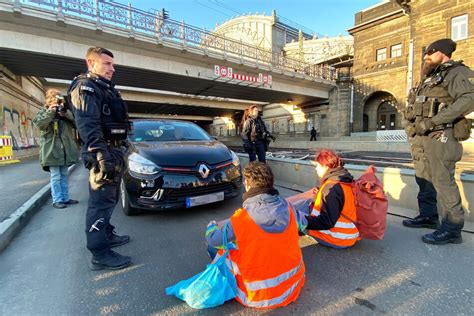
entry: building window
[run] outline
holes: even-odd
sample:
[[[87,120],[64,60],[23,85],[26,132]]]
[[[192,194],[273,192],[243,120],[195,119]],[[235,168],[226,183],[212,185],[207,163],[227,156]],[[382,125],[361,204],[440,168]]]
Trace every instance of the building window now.
[[[381,48],[383,49],[377,49],[377,52],[376,61],[382,61],[387,59],[387,49],[385,48]]]
[[[403,56],[402,55],[402,44],[397,44],[392,46],[391,47],[391,58],[395,58]]]
[[[468,14],[452,18],[451,23],[451,38],[455,41],[466,39],[468,36]]]

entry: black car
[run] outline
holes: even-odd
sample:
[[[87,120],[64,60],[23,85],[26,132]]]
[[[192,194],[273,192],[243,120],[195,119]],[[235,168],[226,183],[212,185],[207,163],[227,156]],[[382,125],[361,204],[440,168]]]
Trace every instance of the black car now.
[[[242,181],[240,162],[237,156],[223,144],[213,138],[197,125],[190,122],[173,120],[133,120],[133,131],[129,139],[131,144],[126,155],[126,161],[127,167],[121,185],[121,200],[125,215],[132,215],[138,213],[140,209],[145,210],[158,210],[190,207],[225,200],[239,195]]]

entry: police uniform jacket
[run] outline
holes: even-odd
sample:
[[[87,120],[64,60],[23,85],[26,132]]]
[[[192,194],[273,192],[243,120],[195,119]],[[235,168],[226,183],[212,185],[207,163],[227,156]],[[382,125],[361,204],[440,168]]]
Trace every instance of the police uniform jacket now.
[[[126,139],[128,130],[128,112],[126,103],[122,99],[120,93],[115,89],[112,82],[104,78],[89,72],[87,74],[76,77],[71,84],[68,93],[70,101],[74,108],[77,128],[82,142],[82,153],[83,157],[88,154],[96,155],[96,160],[103,160],[111,162],[123,161],[122,152],[111,148],[119,142]]]

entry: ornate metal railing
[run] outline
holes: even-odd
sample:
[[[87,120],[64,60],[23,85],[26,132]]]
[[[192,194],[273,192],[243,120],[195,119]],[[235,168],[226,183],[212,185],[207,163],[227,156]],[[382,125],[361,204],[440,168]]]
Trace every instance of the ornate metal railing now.
[[[210,51],[218,51],[223,52],[228,56],[263,64],[268,65],[275,69],[284,70],[333,81],[336,79],[336,71],[327,65],[314,65],[298,60],[286,57],[281,54],[267,50],[232,39],[177,21],[163,17],[158,13],[148,12],[115,2],[107,0],[12,0],[13,5],[18,9],[22,7],[35,8],[40,8],[47,11],[53,11],[60,17],[74,17],[94,22],[100,27],[107,26],[129,31],[131,35],[138,34],[159,40],[165,40],[179,43],[184,47],[194,47]]]

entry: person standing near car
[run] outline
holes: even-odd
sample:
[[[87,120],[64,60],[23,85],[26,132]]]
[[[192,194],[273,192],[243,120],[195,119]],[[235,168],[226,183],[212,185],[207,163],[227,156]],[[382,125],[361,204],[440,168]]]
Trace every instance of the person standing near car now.
[[[91,270],[112,269],[121,269],[131,265],[131,257],[118,254],[110,249],[130,242],[130,236],[126,235],[120,236],[115,233],[114,226],[110,224],[111,216],[119,198],[119,188],[124,167],[124,147],[127,137],[129,128],[127,106],[111,81],[114,73],[114,55],[109,50],[99,47],[90,47],[86,54],[86,60],[88,72],[75,78],[69,87],[68,94],[74,110],[77,128],[83,143],[81,153],[85,166],[89,171],[89,203],[86,216],[86,226],[87,248],[92,253]]]
[[[249,143],[249,148],[248,153],[250,162],[256,161],[257,155],[260,162],[266,162],[266,137],[268,133],[265,124],[259,115],[258,107],[255,105],[249,106],[249,115],[243,126],[242,137],[247,139]]]
[[[240,124],[240,129],[239,127],[240,133],[240,135],[243,143],[243,147],[244,151],[250,155],[249,153],[250,149],[250,142],[247,135],[243,132],[244,125],[247,120],[248,120],[249,116],[249,108],[247,108],[246,110],[245,108]]]
[[[65,107],[64,100],[59,91],[55,89],[47,89],[45,96],[45,107],[37,113],[32,122],[40,129],[40,152],[39,159],[43,170],[50,172],[50,179],[53,208],[64,209],[67,205],[78,204],[77,200],[70,199],[69,195],[68,180],[68,167],[74,164],[78,161],[77,145],[76,144],[73,130],[75,127],[74,117],[71,111]]]

